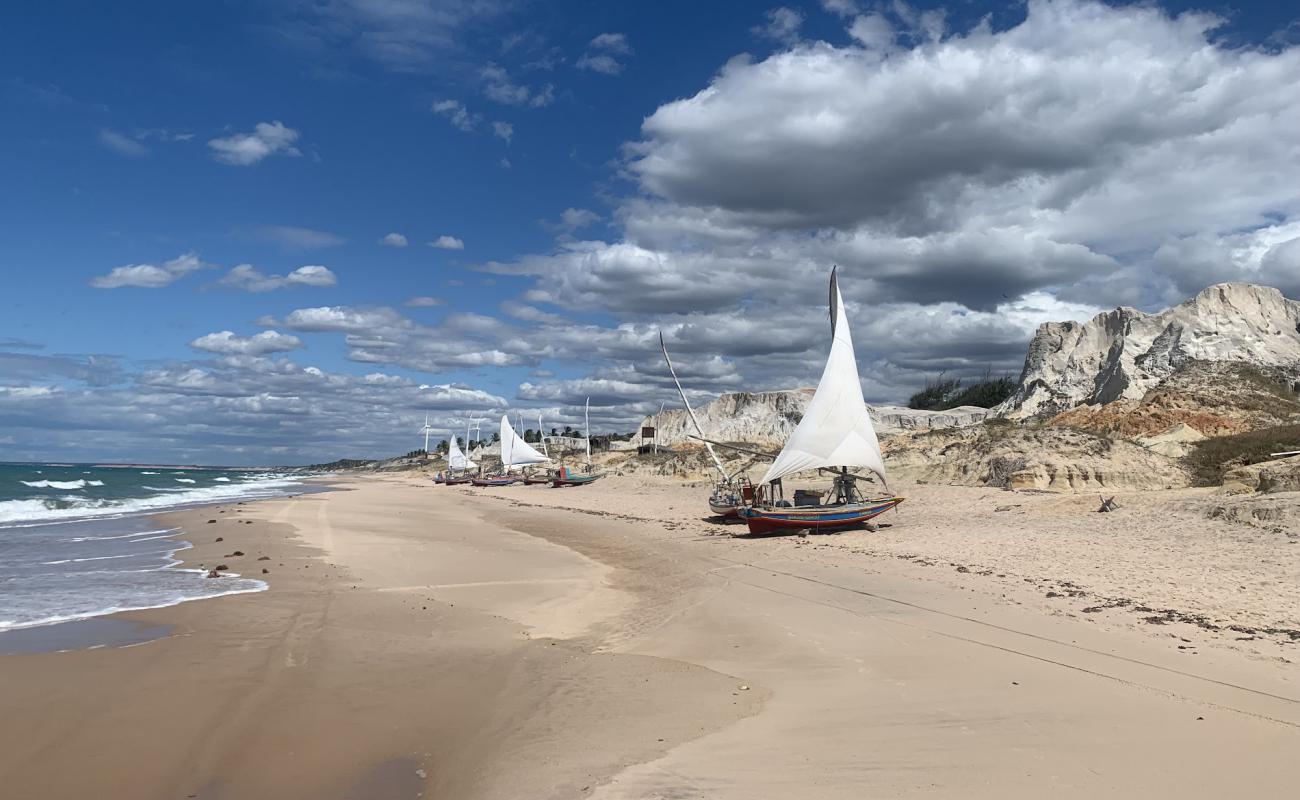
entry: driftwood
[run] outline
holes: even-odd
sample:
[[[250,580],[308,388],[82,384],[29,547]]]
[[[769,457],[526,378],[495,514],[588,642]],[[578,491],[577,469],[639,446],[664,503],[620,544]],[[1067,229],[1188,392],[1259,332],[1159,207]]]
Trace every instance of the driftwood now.
[[[1098,510],[1099,513],[1111,512],[1119,509],[1119,506],[1114,501],[1113,495],[1110,499],[1102,498],[1101,506]]]

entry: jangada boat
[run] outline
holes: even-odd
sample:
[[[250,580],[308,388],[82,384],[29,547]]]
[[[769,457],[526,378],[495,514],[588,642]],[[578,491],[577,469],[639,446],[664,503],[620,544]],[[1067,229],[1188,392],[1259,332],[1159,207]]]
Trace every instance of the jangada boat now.
[[[485,476],[472,478],[470,482],[472,485],[480,487],[495,487],[512,485],[517,482],[516,478],[509,476]]]
[[[690,419],[698,434],[697,438],[702,442],[712,461],[718,475],[718,479],[708,501],[709,508],[713,514],[726,520],[737,518],[741,507],[753,501],[753,487],[746,478],[741,478],[738,474],[728,474],[722,462],[714,450],[711,442],[707,439],[686,395],[667,350],[662,331],[660,331],[660,342],[665,361]]]
[[[445,485],[461,485],[470,483],[472,479],[468,471],[477,467],[476,463],[471,460],[459,447],[455,435],[450,437],[447,457],[449,470],[442,477],[441,483]]]
[[[518,476],[509,474],[517,468],[549,463],[551,459],[539,452],[523,439],[510,424],[508,416],[503,414],[500,424],[499,438],[501,445],[501,474],[475,479],[474,486],[503,486],[521,482],[530,483],[528,476]]]
[[[739,509],[739,516],[746,521],[750,532],[755,534],[806,529],[819,530],[857,526],[899,505],[904,499],[896,496],[864,497],[857,486],[865,477],[848,472],[852,466],[870,471],[887,487],[880,447],[862,394],[852,340],[834,269],[830,280],[831,348],[820,382],[800,422],[759,484],[763,488],[770,488],[765,497]],[[784,501],[782,479],[792,474],[829,468],[836,470],[829,503],[822,504],[818,493],[796,492],[794,504]]]
[[[604,473],[596,471],[591,459],[589,413],[589,398],[587,398],[584,408],[584,419],[585,465],[582,472],[574,472],[562,463],[552,479],[552,487],[557,488],[586,485],[604,477]]]

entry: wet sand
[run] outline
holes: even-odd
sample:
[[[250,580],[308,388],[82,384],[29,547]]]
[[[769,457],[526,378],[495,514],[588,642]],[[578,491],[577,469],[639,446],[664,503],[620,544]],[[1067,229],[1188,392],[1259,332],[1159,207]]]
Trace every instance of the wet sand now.
[[[886,551],[896,539],[922,546],[924,510],[878,534],[861,531],[830,537],[736,540],[700,519],[698,491],[674,486],[629,493],[619,479],[574,489],[519,487],[482,491],[393,477],[349,481],[344,491],[178,514],[196,546],[188,560],[267,578],[271,591],[125,615],[128,620],[176,626],[169,637],[121,649],[0,656],[0,781],[17,796],[133,798],[664,797],[1157,797],[1288,796],[1300,778],[1300,675],[1287,657],[1198,642],[1193,655],[1170,642],[1185,625],[1129,627],[1055,613],[1008,591],[1009,579],[925,566]]]

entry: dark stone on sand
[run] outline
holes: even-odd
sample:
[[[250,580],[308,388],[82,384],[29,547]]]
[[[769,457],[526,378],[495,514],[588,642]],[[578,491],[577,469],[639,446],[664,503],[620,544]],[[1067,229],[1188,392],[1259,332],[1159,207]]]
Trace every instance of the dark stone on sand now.
[[[265,568],[262,569],[262,574],[269,574],[269,570]]]
[[[257,559],[259,561],[265,561],[270,560],[270,556],[262,556]]]
[[[218,578],[222,575],[215,569],[207,571],[209,572],[206,575],[207,578]]]
[[[1061,594],[1054,591],[1050,591],[1046,593],[1046,598],[1055,598],[1065,596]]]
[[[215,519],[209,519],[208,521],[207,519],[207,524],[212,524],[216,523],[217,520]]]
[[[223,537],[217,537],[215,540],[215,542],[221,542],[223,541]]]
[[[243,556],[245,555],[243,551],[242,551],[237,550],[232,553],[232,556]]]
[[[214,571],[224,571],[229,569],[227,565],[223,564],[218,564],[214,569]]]

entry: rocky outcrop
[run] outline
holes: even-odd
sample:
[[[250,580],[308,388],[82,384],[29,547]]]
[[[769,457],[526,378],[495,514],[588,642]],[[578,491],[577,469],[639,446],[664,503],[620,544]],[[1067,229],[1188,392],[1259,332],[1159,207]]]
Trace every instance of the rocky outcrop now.
[[[1161,489],[1186,487],[1190,482],[1190,475],[1178,461],[1153,453],[1131,441],[1115,440],[1078,430],[1033,426],[1027,427],[1008,422],[993,422],[980,426],[890,438],[882,447],[890,477],[913,481],[1006,488],[1073,491],[1112,489]]]
[[[1282,371],[1293,380],[1300,379],[1300,302],[1285,298],[1277,289],[1255,285],[1226,283],[1211,286],[1184,303],[1152,315],[1125,306],[1099,315],[1087,322],[1044,323],[1031,341],[1017,391],[995,410],[1000,417],[1021,418],[1055,414],[1084,405],[1099,405],[1120,401],[1140,401],[1150,391],[1183,368],[1197,362],[1241,364]]]
[[[724,394],[707,404],[694,410],[708,438],[725,442],[743,442],[779,449],[798,425],[813,394],[812,388],[768,392]],[[969,426],[981,422],[991,414],[988,409],[966,406],[943,411],[925,411],[896,406],[872,406],[867,407],[880,437],[902,433]],[[665,410],[658,418],[646,417],[639,427],[657,427],[659,445],[674,447],[699,445],[694,427],[684,409]]]

